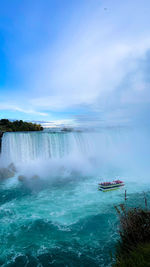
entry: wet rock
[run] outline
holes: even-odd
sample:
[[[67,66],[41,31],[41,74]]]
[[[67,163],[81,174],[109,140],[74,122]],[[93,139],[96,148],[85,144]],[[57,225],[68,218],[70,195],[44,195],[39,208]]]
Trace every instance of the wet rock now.
[[[1,153],[1,149],[2,139],[3,133],[4,132],[0,131],[0,151]]]
[[[26,180],[26,176],[23,175],[19,175],[18,178],[18,180],[22,182]]]
[[[18,171],[17,170],[14,164],[15,163],[11,163],[10,165],[9,163],[8,169],[14,172]]]
[[[8,168],[0,168],[0,179],[5,179],[13,177],[15,174],[16,173],[12,170]]]
[[[33,175],[31,178],[34,180],[41,178],[37,175]]]
[[[3,168],[0,168],[0,179],[5,179],[13,177],[15,175],[16,169],[15,165],[12,163],[6,168],[7,167]]]

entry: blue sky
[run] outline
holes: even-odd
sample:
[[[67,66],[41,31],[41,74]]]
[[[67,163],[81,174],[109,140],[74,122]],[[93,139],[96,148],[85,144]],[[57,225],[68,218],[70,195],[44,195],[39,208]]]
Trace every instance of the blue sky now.
[[[149,76],[150,70],[150,22],[149,18],[150,10],[150,2],[146,0],[129,0],[123,1],[115,0],[13,0],[2,0],[0,10],[0,118],[46,121],[52,121],[58,124],[83,124],[118,125],[147,121],[150,108],[150,95],[149,90],[150,80]]]

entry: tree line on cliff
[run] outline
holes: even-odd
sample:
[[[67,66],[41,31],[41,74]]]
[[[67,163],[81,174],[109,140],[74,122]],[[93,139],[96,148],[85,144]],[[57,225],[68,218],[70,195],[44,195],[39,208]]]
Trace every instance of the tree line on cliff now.
[[[7,119],[1,119],[0,122],[0,132],[9,132],[26,131],[39,131],[43,130],[43,127],[39,124],[29,122],[25,122],[21,120],[10,121]]]

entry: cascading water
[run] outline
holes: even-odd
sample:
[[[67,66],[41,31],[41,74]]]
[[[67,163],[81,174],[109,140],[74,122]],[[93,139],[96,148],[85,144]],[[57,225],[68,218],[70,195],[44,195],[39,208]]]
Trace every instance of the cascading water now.
[[[127,136],[122,134],[119,130],[116,132],[108,130],[108,131],[101,130],[100,132],[70,132],[66,133],[58,132],[54,133],[48,132],[31,132],[23,133],[19,132],[13,133],[4,133],[2,140],[2,151],[1,155],[4,160],[8,162],[28,162],[32,160],[39,160],[37,159],[45,160],[57,158],[58,159],[62,158],[66,156],[78,156],[76,157],[84,156],[85,158],[90,157],[96,156],[98,158],[101,154],[103,158],[107,153],[107,157],[111,154],[115,154],[119,148],[120,153],[120,146],[128,144],[128,140]],[[123,144],[121,143],[123,139]]]
[[[51,177],[58,176],[67,176],[76,171],[82,173],[86,170],[87,172],[93,165],[92,161],[95,156],[95,147],[96,143],[89,133],[77,132],[72,132],[66,133],[58,132],[54,133],[48,132],[30,132],[24,133],[19,132],[15,133],[5,133],[2,138],[2,142],[1,163],[2,161],[6,167],[11,163],[14,163],[17,167],[20,173],[29,176],[38,175],[46,177],[51,173]]]
[[[137,163],[138,161],[142,165],[147,165],[142,168],[146,169],[150,167],[147,161],[149,157],[148,142],[148,137],[145,133],[145,139],[141,139],[141,135],[139,132],[131,131],[128,129],[115,129],[103,129],[98,132],[67,132],[69,133],[58,132],[54,133],[50,132],[29,132],[5,133],[2,138],[1,162],[7,165],[13,162],[15,164],[23,166],[27,166],[27,164],[33,165],[33,168],[40,170],[39,166],[45,170],[51,168],[51,174],[52,170],[56,170],[60,167],[68,168],[73,170],[77,169],[86,174],[91,167],[90,171],[94,172],[97,171],[97,175],[103,175],[107,172],[103,170],[118,169],[133,171],[139,173],[139,169]]]
[[[87,155],[89,147],[86,137],[86,141],[82,133],[47,133],[31,132],[26,133],[4,133],[2,140],[2,151],[1,156],[5,161],[10,162],[28,162],[31,160],[45,159],[45,160],[57,158],[62,158],[68,155],[73,155],[74,153],[78,154],[82,154]]]

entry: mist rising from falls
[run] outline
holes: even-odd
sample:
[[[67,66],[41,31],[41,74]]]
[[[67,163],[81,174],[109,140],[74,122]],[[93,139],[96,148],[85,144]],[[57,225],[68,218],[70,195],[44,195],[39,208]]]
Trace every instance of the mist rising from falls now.
[[[12,162],[17,163],[27,163],[31,161],[42,160],[50,160],[57,159],[59,160],[68,157],[72,157],[76,158],[81,157],[88,158],[93,157],[97,157],[100,151],[105,157],[106,151],[111,153],[110,149],[112,150],[113,147],[117,148],[118,139],[120,135],[119,133],[114,136],[108,132],[95,133],[87,132],[78,132],[64,133],[58,132],[59,133],[36,132],[30,132],[24,133],[18,132],[20,133],[4,133],[2,140],[2,151],[1,156],[4,161],[8,163],[8,164]]]
[[[64,133],[60,132],[56,133],[47,132],[7,133],[3,134],[2,142],[1,163],[7,165],[13,162],[17,167],[20,172],[30,176],[36,174],[46,177],[49,176],[53,177],[84,176],[93,175],[108,178],[114,176],[124,176],[128,175],[136,177],[139,175],[143,175],[145,179],[150,170],[149,165],[150,152],[149,145],[149,133],[144,133],[127,129],[113,129],[103,129],[98,132],[72,132]]]

